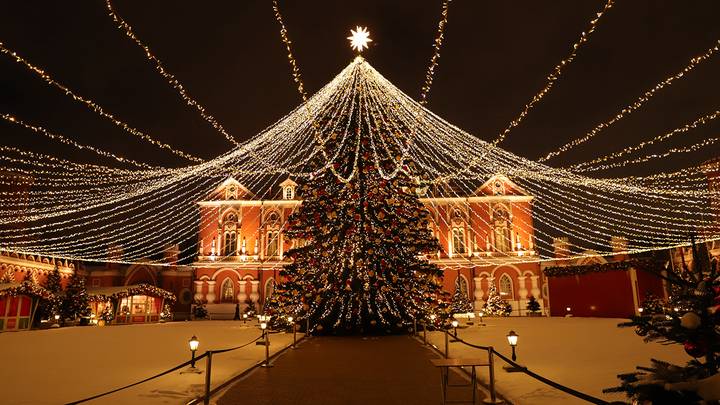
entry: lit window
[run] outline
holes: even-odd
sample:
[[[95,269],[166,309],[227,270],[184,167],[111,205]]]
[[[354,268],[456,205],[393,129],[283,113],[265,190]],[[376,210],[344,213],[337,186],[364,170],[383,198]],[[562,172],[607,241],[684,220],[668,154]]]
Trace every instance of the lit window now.
[[[293,187],[285,187],[284,192],[284,199],[289,200],[294,198],[294,192]]]
[[[274,291],[275,285],[275,280],[271,278],[266,282],[265,287],[265,292],[264,299],[266,300],[271,297]]]
[[[499,252],[507,252],[512,251],[511,223],[508,211],[504,207],[500,206],[493,210],[493,222],[494,242],[495,250]]]
[[[466,296],[468,296],[468,284],[464,277],[458,277],[457,279],[456,286],[456,290],[458,289]]]
[[[466,253],[465,235],[464,228],[452,228],[453,246],[453,254],[462,254]]]
[[[511,278],[507,274],[503,274],[500,278],[499,283],[499,290],[500,294],[503,298],[512,299],[513,297],[513,287]]]
[[[237,244],[236,233],[234,232],[226,232],[224,239],[224,256],[231,256],[235,255],[236,251]]]
[[[269,231],[267,234],[267,256],[278,256],[279,236],[279,231]]]
[[[221,300],[223,301],[230,302],[234,301],[234,286],[233,282],[229,277],[223,281],[221,289]]]

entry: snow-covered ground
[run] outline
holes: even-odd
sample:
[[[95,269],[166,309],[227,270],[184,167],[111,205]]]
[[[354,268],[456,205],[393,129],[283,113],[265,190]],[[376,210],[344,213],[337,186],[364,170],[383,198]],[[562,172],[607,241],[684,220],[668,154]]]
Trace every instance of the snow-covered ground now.
[[[690,360],[680,345],[662,345],[658,343],[644,343],[643,339],[635,334],[634,328],[618,328],[617,324],[625,320],[619,319],[587,318],[537,318],[511,317],[507,318],[484,318],[485,326],[470,326],[465,329],[458,329],[458,334],[461,339],[475,344],[494,347],[497,351],[510,357],[511,352],[506,339],[507,332],[514,330],[519,336],[517,348],[518,363],[541,375],[571,388],[608,401],[627,400],[623,394],[603,394],[602,389],[618,385],[616,374],[633,371],[637,365],[650,365],[650,357],[683,365]],[[497,358],[496,367],[496,387],[498,392],[516,405],[529,404],[551,404],[555,405],[582,404],[586,402],[552,388],[522,373],[507,373],[501,368],[506,364]],[[459,342],[450,343],[450,357],[484,358],[487,352],[469,347]],[[440,332],[428,333],[428,340],[444,351],[444,335]],[[487,382],[487,368],[479,368],[482,381]]]
[[[159,324],[95,327],[74,327],[36,331],[0,333],[0,355],[3,372],[0,382],[2,389],[2,404],[58,404],[80,399],[140,380],[168,369],[189,360],[190,356],[188,341],[195,334],[199,340],[198,356],[208,349],[221,349],[240,345],[258,337],[260,332],[257,326],[236,321],[198,321]],[[159,378],[88,403],[139,404],[183,404],[203,392],[205,374],[182,374],[178,371]],[[214,386],[245,370],[264,358],[265,347],[253,344],[244,348],[213,356],[211,377]],[[271,334],[271,354],[292,343],[292,334]],[[205,370],[205,358],[196,363],[198,368]]]

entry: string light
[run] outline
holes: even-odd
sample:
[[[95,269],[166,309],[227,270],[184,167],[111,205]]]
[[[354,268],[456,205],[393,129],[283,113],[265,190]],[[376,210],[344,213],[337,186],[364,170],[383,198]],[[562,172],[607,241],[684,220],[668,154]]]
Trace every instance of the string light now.
[[[124,31],[125,35],[129,38],[139,47],[143,50],[147,59],[152,62],[156,70],[168,83],[172,87],[176,90],[181,98],[190,106],[195,108],[204,120],[208,122],[211,126],[219,132],[229,141],[237,146],[241,145],[232,135],[228,133],[222,125],[210,114],[206,110],[203,106],[188,94],[184,86],[177,80],[175,76],[167,71],[162,62],[157,56],[152,53],[148,46],[143,43],[135,34],[131,26],[121,17],[114,11],[112,4],[110,0],[106,0],[106,6],[110,17],[118,24],[118,28]]]
[[[443,0],[441,18],[438,24],[437,34],[433,44],[433,55],[431,58],[430,63],[426,72],[424,85],[421,90],[420,104],[424,106],[427,104],[427,100],[433,81],[436,67],[437,67],[440,56],[440,52],[443,42],[445,28],[448,22],[448,15],[450,0]]]
[[[586,177],[566,169],[550,167],[513,154],[481,140],[442,119],[402,92],[361,58],[356,58],[334,79],[297,108],[241,146],[214,159],[180,169],[138,168],[102,172],[102,166],[82,166],[71,163],[64,172],[59,171],[63,163],[50,157],[27,154],[10,149],[0,149],[0,159],[29,166],[20,168],[26,173],[37,174],[46,194],[27,191],[28,206],[0,205],[0,233],[1,249],[83,260],[106,260],[107,245],[121,244],[127,250],[123,258],[109,261],[134,262],[152,255],[170,241],[184,245],[179,256],[189,258],[198,252],[191,242],[206,230],[217,229],[218,221],[210,217],[201,218],[196,202],[208,199],[224,179],[231,176],[254,193],[252,197],[265,206],[276,204],[270,201],[282,182],[290,176],[300,181],[329,170],[341,181],[349,181],[370,161],[377,166],[390,161],[394,166],[380,171],[382,178],[391,179],[403,170],[408,161],[417,166],[418,187],[429,189],[422,201],[437,214],[433,219],[435,228],[452,229],[453,219],[440,213],[456,206],[467,213],[465,246],[482,241],[493,229],[491,205],[503,201],[512,203],[512,224],[527,249],[532,241],[538,252],[473,250],[440,261],[443,268],[491,265],[501,256],[506,263],[547,261],[556,236],[571,236],[574,257],[611,253],[607,242],[619,232],[630,238],[625,252],[636,252],[680,245],[689,231],[702,229],[705,239],[719,238],[708,226],[715,222],[707,200],[719,194],[705,189],[705,184],[694,177],[678,177],[678,185],[666,186],[660,177],[608,179]],[[526,197],[477,195],[479,187],[495,174],[503,174],[533,198],[532,206]],[[10,196],[19,203],[25,196],[20,190]],[[321,168],[308,169],[310,161],[322,162]],[[92,187],[85,186],[95,173],[100,174]],[[148,263],[169,264],[162,259],[151,259]],[[114,190],[110,193],[85,191],[92,189]],[[343,166],[342,156],[350,160]]]
[[[669,85],[678,79],[682,78],[688,73],[697,67],[699,64],[713,56],[720,48],[720,40],[718,40],[714,46],[708,49],[701,55],[690,59],[689,64],[677,73],[668,77],[645,92],[632,103],[624,107],[611,119],[598,125],[582,137],[571,141],[562,146],[555,151],[549,153],[537,161],[541,162],[545,162],[552,158],[561,154],[581,144],[586,142],[595,136],[601,131],[611,126],[625,116],[637,110],[653,97],[656,93]]]
[[[578,50],[587,42],[591,34],[595,31],[600,20],[605,13],[612,8],[614,4],[614,0],[607,0],[603,8],[600,12],[596,13],[596,17],[590,21],[589,28],[581,33],[579,40],[573,44],[570,55],[561,61],[546,78],[546,85],[532,98],[530,102],[526,104],[521,112],[503,131],[492,143],[494,146],[500,144],[515,127],[519,125],[532,108],[550,92],[556,82],[563,73],[563,69],[570,65],[575,58]]]
[[[687,132],[698,127],[698,126],[707,124],[720,116],[720,109],[714,112],[703,116],[691,122],[664,134],[655,137],[649,140],[640,143],[636,145],[627,147],[620,151],[577,164],[569,167],[569,169],[577,172],[581,172],[601,170],[614,167],[621,167],[630,163],[630,159],[622,162],[617,162],[610,164],[606,164],[596,165],[599,163],[603,163],[633,152],[637,151],[646,147],[667,139],[675,135]]]
[[[66,95],[76,101],[85,105],[99,115],[131,134],[154,145],[194,162],[200,162],[203,160],[187,153],[176,149],[165,143],[156,140],[137,129],[119,120],[112,114],[104,110],[101,106],[90,100],[78,95],[66,86],[58,82],[42,69],[35,66],[15,52],[6,47],[1,41],[0,44],[0,52],[13,58],[42,79],[48,84],[59,89]]]
[[[276,20],[280,26],[280,34],[283,42],[286,48],[288,60],[291,66],[291,71],[293,79],[297,87],[297,89],[302,98],[303,102],[307,101],[307,96],[301,74],[296,61],[293,55],[291,47],[291,42],[288,36],[287,30],[284,23],[282,15],[280,12],[278,4],[278,0],[273,0],[272,6],[274,11]]]

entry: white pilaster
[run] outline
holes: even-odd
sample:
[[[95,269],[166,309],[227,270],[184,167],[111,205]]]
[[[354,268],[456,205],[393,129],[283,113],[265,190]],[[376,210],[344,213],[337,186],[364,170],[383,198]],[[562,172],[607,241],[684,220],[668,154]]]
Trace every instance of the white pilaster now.
[[[201,301],[204,299],[204,295],[202,291],[203,286],[204,282],[200,280],[196,280],[194,281],[195,289],[194,300]]]
[[[526,300],[528,296],[528,291],[526,287],[526,276],[518,276],[519,290],[518,289],[519,295],[519,299],[524,300]]]
[[[538,280],[539,276],[531,276],[531,294],[538,300],[542,299],[540,289],[538,285]]]
[[[237,298],[242,310],[244,310],[246,305],[245,302],[247,298],[246,287],[247,280],[239,280],[238,283],[239,287],[239,291],[237,295]]]
[[[208,287],[208,291],[206,297],[208,305],[209,304],[213,304],[216,298],[215,289],[216,280],[209,280],[207,281]]]
[[[474,307],[475,311],[481,310],[485,302],[483,299],[484,295],[484,291],[482,289],[482,277],[473,277],[474,285]]]
[[[251,286],[250,300],[252,301],[254,307],[257,308],[257,304],[259,297],[258,287],[260,282],[257,280],[250,280]]]

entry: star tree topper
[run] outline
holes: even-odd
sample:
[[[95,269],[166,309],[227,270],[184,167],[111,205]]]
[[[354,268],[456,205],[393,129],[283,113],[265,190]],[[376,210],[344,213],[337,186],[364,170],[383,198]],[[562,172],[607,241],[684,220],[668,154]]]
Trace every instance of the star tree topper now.
[[[351,48],[357,50],[355,51],[362,52],[366,48],[368,48],[368,43],[373,41],[369,37],[370,34],[366,27],[356,26],[356,30],[351,30],[351,36],[346,38],[351,42]]]

